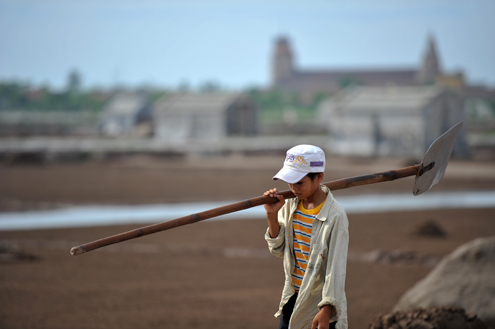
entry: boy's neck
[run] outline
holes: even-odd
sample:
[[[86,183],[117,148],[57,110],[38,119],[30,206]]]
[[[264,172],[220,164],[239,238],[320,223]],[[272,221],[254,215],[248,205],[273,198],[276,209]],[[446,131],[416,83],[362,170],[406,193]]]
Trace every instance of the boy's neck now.
[[[303,205],[303,207],[308,210],[310,210],[316,208],[327,199],[327,194],[322,190],[320,186],[318,186],[318,188],[313,195],[303,200],[302,199]]]

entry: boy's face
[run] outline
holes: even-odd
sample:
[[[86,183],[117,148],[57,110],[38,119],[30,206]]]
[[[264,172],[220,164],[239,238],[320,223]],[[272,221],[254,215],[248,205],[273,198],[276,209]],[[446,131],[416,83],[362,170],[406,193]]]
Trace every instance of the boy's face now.
[[[319,187],[321,182],[323,178],[323,174],[318,174],[313,180],[307,176],[306,176],[300,181],[294,184],[288,184],[291,190],[299,199],[304,200],[309,198],[319,191]]]

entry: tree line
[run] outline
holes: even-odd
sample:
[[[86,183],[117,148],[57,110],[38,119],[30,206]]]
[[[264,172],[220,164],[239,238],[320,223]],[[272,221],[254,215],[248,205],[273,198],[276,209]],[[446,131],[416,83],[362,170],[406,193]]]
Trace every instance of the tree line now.
[[[74,70],[68,73],[66,85],[63,89],[58,90],[45,86],[34,86],[24,82],[14,81],[0,81],[0,111],[64,111],[73,112],[82,111],[101,112],[113,94],[124,88],[104,89],[95,88],[91,90],[83,89],[81,74]],[[243,91],[256,105],[260,113],[260,118],[264,121],[276,121],[281,120],[285,112],[289,111],[296,114],[299,119],[303,119],[312,117],[318,105],[325,95],[321,94],[315,95],[309,98],[294,92],[252,87]],[[145,93],[152,102],[165,94],[176,92],[192,92],[191,86],[181,84],[174,90],[163,88],[126,88],[125,91]],[[228,92],[228,89],[214,82],[206,82],[198,87],[196,92],[203,93]]]
[[[48,87],[43,87],[35,88],[25,83],[13,81],[14,82],[0,82],[0,110],[6,111],[25,110],[29,111],[33,110],[42,111],[75,111],[88,110],[97,111],[101,110],[110,97],[110,93],[98,90],[84,91],[67,89],[60,91],[53,90]]]

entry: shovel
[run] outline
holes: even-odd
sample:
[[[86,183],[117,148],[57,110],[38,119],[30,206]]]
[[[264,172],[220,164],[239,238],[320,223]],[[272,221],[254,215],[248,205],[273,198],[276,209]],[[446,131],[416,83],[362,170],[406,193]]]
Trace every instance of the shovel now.
[[[335,190],[376,183],[394,180],[414,175],[416,176],[413,191],[413,195],[418,195],[427,191],[441,180],[444,175],[449,159],[462,126],[462,122],[459,122],[433,142],[427,151],[421,163],[419,164],[395,170],[367,175],[340,179],[324,183],[330,190]],[[194,223],[211,218],[246,209],[264,204],[273,203],[278,201],[276,197],[262,196],[205,211],[193,214],[168,221],[147,226],[101,239],[78,246],[72,248],[70,252],[73,255],[79,255],[102,247],[151,234],[181,226]],[[285,199],[296,197],[291,190],[279,192]]]

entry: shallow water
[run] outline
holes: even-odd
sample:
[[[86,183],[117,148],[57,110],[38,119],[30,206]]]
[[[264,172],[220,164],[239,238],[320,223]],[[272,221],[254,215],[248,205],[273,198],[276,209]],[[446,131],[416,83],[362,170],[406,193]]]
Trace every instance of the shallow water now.
[[[78,206],[61,209],[0,214],[0,230],[4,231],[13,230],[22,230],[95,226],[129,224],[148,224],[166,221],[226,205],[240,200],[235,201],[186,203],[122,206]],[[336,198],[349,214],[358,213],[369,213],[397,211],[407,211],[454,208],[495,208],[495,191],[478,192],[429,193],[418,196],[414,196],[410,194],[342,196]],[[263,206],[259,206],[210,219],[211,220],[224,220],[254,218],[264,218],[264,210]]]

